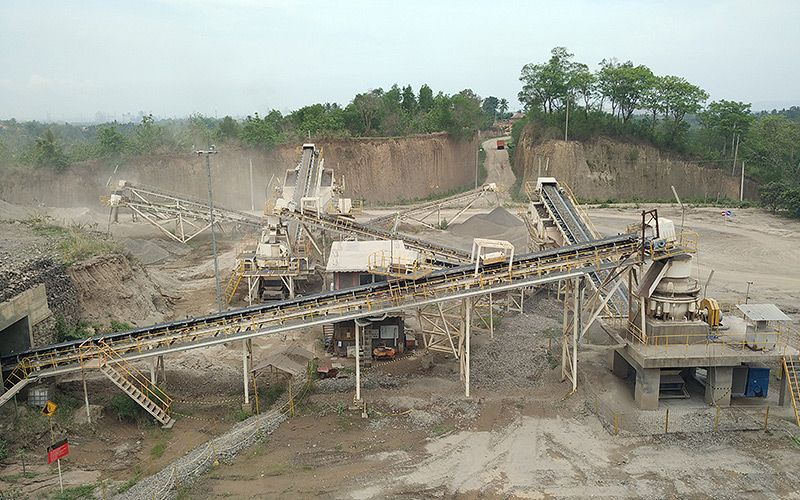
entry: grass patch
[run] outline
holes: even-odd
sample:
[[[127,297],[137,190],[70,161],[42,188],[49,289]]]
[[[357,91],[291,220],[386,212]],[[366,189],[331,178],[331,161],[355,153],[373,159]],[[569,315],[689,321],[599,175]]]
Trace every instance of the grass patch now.
[[[65,238],[58,244],[58,249],[65,264],[70,265],[94,256],[111,253],[120,253],[121,249],[120,245],[111,239],[101,238],[98,233],[91,233],[80,228],[75,227],[71,227],[68,231]]]
[[[57,500],[69,500],[90,499],[94,499],[94,490],[96,489],[96,485],[91,484],[89,485],[84,485],[66,488],[62,491],[58,492],[51,496],[52,499]]]
[[[125,394],[118,394],[113,396],[110,403],[110,411],[117,416],[118,420],[131,423],[140,423],[145,417],[145,410],[135,401]]]
[[[150,449],[150,454],[152,458],[160,458],[164,453],[166,449],[166,443],[163,441],[159,441]]]
[[[96,225],[85,225],[75,224],[65,227],[53,224],[53,219],[48,216],[34,216],[24,222],[38,235],[59,240],[55,247],[66,265],[71,265],[79,261],[98,255],[110,253],[122,253],[122,247],[109,236],[95,230]]]
[[[454,427],[442,424],[440,424],[431,428],[430,434],[434,437],[439,437],[452,431]]]
[[[240,422],[245,420],[251,416],[251,414],[244,410],[240,408],[236,410],[235,410],[233,414],[233,418],[237,421]]]
[[[134,476],[130,479],[124,483],[119,486],[117,490],[117,494],[122,494],[129,490],[141,479],[142,473],[140,466],[137,465],[134,471]]]

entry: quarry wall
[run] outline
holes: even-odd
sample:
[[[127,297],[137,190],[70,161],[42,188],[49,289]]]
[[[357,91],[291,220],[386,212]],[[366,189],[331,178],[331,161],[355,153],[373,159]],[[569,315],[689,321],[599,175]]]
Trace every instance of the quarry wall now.
[[[535,181],[538,175],[553,177],[569,185],[580,199],[601,201],[610,200],[629,201],[634,199],[651,200],[673,200],[672,185],[683,199],[713,201],[718,198],[739,199],[740,181],[738,177],[731,177],[729,170],[706,168],[695,163],[669,157],[652,146],[624,143],[601,138],[588,142],[548,140],[536,143],[531,137],[529,126],[523,132],[516,147],[513,164],[515,172],[523,177],[523,182]],[[757,183],[745,179],[745,199],[758,199]]]
[[[322,148],[326,166],[335,168],[338,180],[344,176],[347,196],[369,202],[382,203],[418,198],[469,186],[473,182],[477,141],[455,141],[445,133],[395,138],[358,138],[314,141],[318,148]],[[26,168],[4,175],[0,187],[0,198],[13,203],[28,205],[65,206],[97,206],[99,197],[109,194],[108,182],[123,179],[186,194],[203,199],[207,197],[206,177],[204,160],[191,153],[181,154],[158,154],[128,158],[118,161],[90,161],[70,166],[60,174],[46,168]],[[300,157],[300,144],[279,146],[267,151],[249,148],[222,149],[211,161],[215,200],[223,206],[238,209],[250,209],[250,160],[253,165],[253,189],[256,210],[263,207],[267,194],[267,183],[273,180],[272,186],[282,182],[285,170],[295,167]]]

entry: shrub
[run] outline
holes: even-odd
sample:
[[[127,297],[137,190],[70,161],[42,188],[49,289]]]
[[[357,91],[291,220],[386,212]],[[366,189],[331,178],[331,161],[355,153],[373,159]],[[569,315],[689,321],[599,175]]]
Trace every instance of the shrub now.
[[[139,423],[144,417],[144,409],[136,402],[126,395],[122,394],[118,394],[111,399],[110,406],[111,411],[115,414],[120,421],[126,421],[132,423]]]

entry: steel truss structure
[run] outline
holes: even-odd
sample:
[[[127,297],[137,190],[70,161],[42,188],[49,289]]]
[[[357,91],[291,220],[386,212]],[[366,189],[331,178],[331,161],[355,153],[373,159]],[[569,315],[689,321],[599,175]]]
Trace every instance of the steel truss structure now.
[[[496,193],[496,186],[493,182],[478,188],[430,202],[418,204],[395,213],[371,219],[366,225],[377,227],[391,228],[394,232],[403,221],[410,220],[430,229],[442,228],[441,209],[460,203],[467,203],[447,222],[450,224],[454,223],[469,209],[478,201],[484,198],[490,193]],[[436,220],[435,224],[428,220],[436,214]]]
[[[119,207],[128,207],[136,217],[140,217],[156,227],[170,238],[181,243],[186,243],[211,227],[209,206],[207,201],[194,200],[184,195],[148,186],[134,184],[128,181],[120,181],[120,188],[102,202],[111,207],[113,217],[116,222]],[[253,229],[260,230],[265,223],[261,217],[244,212],[225,208],[214,205],[214,223],[226,222]]]

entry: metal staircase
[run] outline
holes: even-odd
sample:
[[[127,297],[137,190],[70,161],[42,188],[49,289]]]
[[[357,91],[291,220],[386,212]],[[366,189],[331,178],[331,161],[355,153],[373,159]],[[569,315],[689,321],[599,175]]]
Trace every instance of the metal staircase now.
[[[334,347],[334,330],[335,328],[333,323],[322,324],[323,339],[323,343],[327,351],[332,351]]]
[[[100,371],[124,392],[161,423],[164,428],[171,428],[175,421],[170,414],[172,399],[168,396],[156,385],[151,382],[144,374],[129,363],[105,343],[100,343],[100,347],[103,357],[99,359]]]
[[[1,406],[11,399],[32,380],[25,378],[24,379],[16,381],[17,382],[0,396],[0,406]]]
[[[789,356],[785,356],[782,358],[782,362],[784,370],[784,374],[788,388],[797,425],[800,426],[800,411],[798,407],[800,406],[800,383],[798,379],[798,371],[800,371],[800,355],[795,357]]]
[[[240,260],[234,268],[228,281],[224,292],[224,296],[227,304],[231,304],[240,283],[244,275],[244,262]]]

